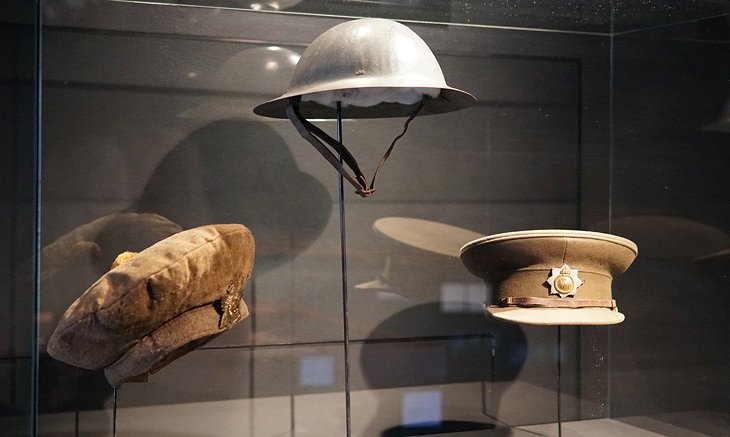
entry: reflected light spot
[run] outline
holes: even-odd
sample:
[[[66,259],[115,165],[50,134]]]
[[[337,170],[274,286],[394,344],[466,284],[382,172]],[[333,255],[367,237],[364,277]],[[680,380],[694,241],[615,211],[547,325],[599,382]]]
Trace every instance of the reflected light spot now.
[[[188,74],[187,72],[187,77],[193,79],[193,78],[197,78],[198,76],[199,75],[195,72],[189,72]]]
[[[391,40],[392,47],[399,58],[406,60],[409,62],[416,62],[419,56],[417,50],[415,50],[411,40],[408,38],[397,36]]]
[[[301,56],[297,54],[292,54],[287,58],[289,59],[291,63],[295,65],[299,60]]]
[[[440,287],[440,309],[442,313],[481,313],[482,307],[486,302],[490,302],[490,291],[483,282],[443,282]]]
[[[442,392],[433,390],[435,391],[426,391],[406,393],[402,399],[401,412],[402,412],[401,423],[404,426],[431,426],[440,424],[442,420]]]
[[[255,10],[260,10],[262,9],[262,5],[259,3],[252,3],[251,6],[252,9]]]
[[[265,49],[272,51],[277,51],[281,50],[281,47],[277,46],[269,46]]]
[[[317,386],[322,387],[335,385],[335,361],[334,357],[326,355],[315,356],[308,356],[301,358],[299,365],[299,382],[300,386]]]
[[[266,70],[270,71],[274,71],[278,70],[279,66],[278,62],[274,61],[267,61],[265,65]]]
[[[358,28],[357,33],[357,35],[360,39],[361,38],[368,36],[371,32],[371,28],[367,26],[362,26]]]

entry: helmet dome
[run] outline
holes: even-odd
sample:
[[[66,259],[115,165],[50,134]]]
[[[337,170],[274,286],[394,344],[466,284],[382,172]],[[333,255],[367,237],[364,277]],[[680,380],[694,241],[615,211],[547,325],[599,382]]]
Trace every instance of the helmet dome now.
[[[301,97],[300,112],[305,118],[335,118],[335,102],[341,101],[345,118],[375,118],[408,116],[425,96],[429,96],[419,114],[437,114],[462,109],[473,104],[476,100],[471,94],[447,85],[438,62],[426,43],[414,32],[404,25],[391,20],[375,18],[366,18],[342,23],[324,32],[311,43],[302,55],[295,69],[286,92],[278,98],[257,106],[253,111],[259,115],[277,118],[286,118],[286,107],[291,97]]]

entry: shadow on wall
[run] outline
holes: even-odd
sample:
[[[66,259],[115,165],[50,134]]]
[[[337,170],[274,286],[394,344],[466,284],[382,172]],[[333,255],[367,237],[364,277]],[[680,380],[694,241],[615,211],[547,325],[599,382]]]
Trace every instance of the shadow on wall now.
[[[332,202],[326,189],[318,180],[299,170],[283,139],[271,128],[264,123],[235,119],[213,121],[190,134],[164,158],[154,172],[140,197],[128,210],[143,212],[154,212],[170,219],[185,229],[212,223],[241,223],[249,228],[256,239],[256,262],[255,273],[259,275],[290,260],[305,249],[321,234],[330,216]]]
[[[351,318],[355,323],[384,314],[392,314],[374,327],[363,341],[359,363],[365,388],[373,390],[378,399],[378,409],[364,434],[386,436],[419,435],[474,431],[501,428],[497,410],[500,403],[500,391],[493,385],[515,380],[520,372],[527,357],[527,341],[521,326],[496,321],[483,315],[482,306],[489,293],[481,282],[475,283],[459,259],[459,248],[482,234],[434,221],[404,217],[385,217],[375,221],[373,228],[386,263],[376,280],[356,285],[352,293],[353,308],[359,309]]]
[[[499,390],[490,385],[516,380],[527,356],[526,336],[518,325],[498,322],[479,313],[444,312],[440,302],[411,307],[392,316],[376,327],[364,342],[360,363],[367,386],[371,389],[400,388],[397,396],[384,395],[380,398],[374,422],[370,424],[365,435],[380,435],[384,436],[437,434],[501,428],[502,424],[498,418]],[[481,386],[481,405],[464,405],[465,393],[448,389],[449,384],[475,383],[473,390]],[[441,332],[442,336],[431,338],[417,337],[424,324],[430,325],[431,329]],[[395,411],[398,417],[391,417],[399,424],[384,430],[380,428]],[[465,332],[484,332],[480,334],[463,335]]]
[[[727,116],[724,109],[730,102],[730,24],[727,17],[718,17],[614,38],[615,75],[614,92],[614,163],[612,232],[632,238],[632,232],[639,247],[639,258],[622,280],[618,297],[627,316],[626,323],[612,331],[612,415],[616,417],[669,412],[707,410],[728,412],[727,339],[730,329],[727,320],[728,293],[723,251],[730,248],[730,183],[727,166],[730,161],[730,136],[724,127]]]

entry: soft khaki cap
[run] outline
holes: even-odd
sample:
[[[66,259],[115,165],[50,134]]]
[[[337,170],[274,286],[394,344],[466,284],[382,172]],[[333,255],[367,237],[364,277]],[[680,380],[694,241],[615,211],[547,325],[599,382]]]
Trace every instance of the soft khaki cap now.
[[[40,284],[43,294],[40,310],[43,314],[39,322],[39,332],[42,339],[48,340],[64,312],[79,296],[85,290],[102,275],[107,272],[116,256],[123,251],[141,251],[159,241],[183,230],[179,225],[159,215],[150,213],[116,212],[80,225],[68,231],[44,247],[40,253]]]
[[[603,325],[621,323],[625,316],[619,312],[611,292],[611,281],[626,270],[638,254],[638,247],[629,240],[613,235],[595,232],[572,230],[530,230],[497,234],[481,238],[466,244],[461,250],[461,260],[470,272],[482,278],[493,287],[495,301],[485,309],[488,314],[498,319],[518,323],[545,325]]]
[[[86,369],[104,368],[107,378],[112,386],[153,373],[176,358],[206,342],[238,323],[248,315],[248,310],[241,298],[242,289],[252,273],[254,257],[254,239],[247,227],[237,224],[203,226],[175,234],[151,246],[112,269],[92,285],[68,308],[49,341],[47,348],[50,355],[59,360]]]

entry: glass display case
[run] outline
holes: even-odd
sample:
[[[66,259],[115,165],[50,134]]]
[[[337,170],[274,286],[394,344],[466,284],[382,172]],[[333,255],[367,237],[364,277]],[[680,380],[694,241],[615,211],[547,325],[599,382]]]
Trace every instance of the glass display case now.
[[[730,430],[730,392],[727,308],[730,261],[730,4],[719,0],[651,2],[606,0],[567,2],[397,0],[389,1],[305,0],[253,1],[12,0],[0,6],[2,45],[1,191],[0,434],[11,436],[269,436],[542,435],[721,436]],[[208,224],[239,223],[250,229],[256,241],[255,269],[242,294],[251,315],[228,331],[175,360],[142,382],[126,382],[113,389],[101,370],[83,370],[50,357],[45,347],[67,308],[107,270],[116,253],[153,243],[159,236],[125,219],[152,213],[185,230]],[[449,85],[471,92],[478,100],[470,109],[416,117],[378,174],[378,190],[367,199],[357,195],[287,121],[254,115],[253,108],[284,93],[301,54],[316,37],[336,25],[360,17],[390,18],[408,26],[431,48]],[[639,254],[630,269],[614,281],[613,294],[626,320],[613,326],[541,326],[505,323],[484,315],[483,303],[493,300],[493,288],[464,269],[458,249],[483,235],[530,229],[594,230],[626,237],[638,244]],[[403,118],[343,119],[338,132],[369,175],[403,125]],[[59,244],[93,227],[93,251]],[[332,119],[312,121],[334,137],[338,126]]]

